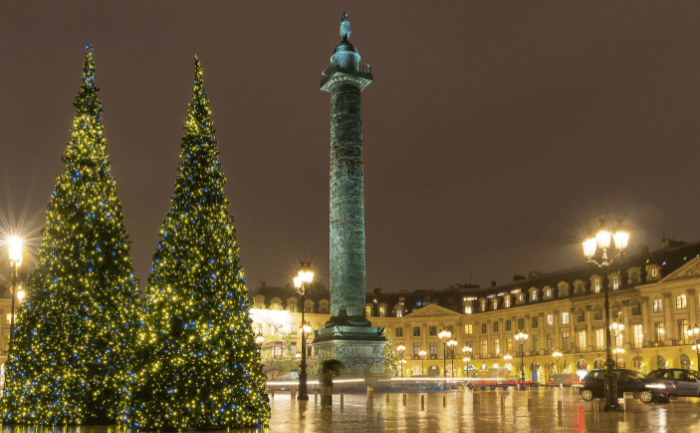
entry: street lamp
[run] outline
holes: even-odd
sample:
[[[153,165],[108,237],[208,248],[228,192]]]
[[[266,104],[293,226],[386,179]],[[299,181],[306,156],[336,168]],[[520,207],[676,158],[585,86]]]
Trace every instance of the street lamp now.
[[[588,262],[604,269],[603,275],[606,276],[609,265],[623,255],[629,239],[629,232],[619,229],[614,232],[605,227],[605,219],[600,219],[601,229],[592,237],[583,242],[583,246],[584,254]],[[617,380],[614,372],[615,362],[612,358],[612,349],[610,319],[609,290],[608,284],[604,284],[604,298],[606,341],[606,371],[604,380],[605,398],[606,401],[604,409],[609,410],[620,410],[617,400]],[[617,251],[616,255],[609,257],[608,252],[613,242]],[[618,222],[619,227],[622,222]]]
[[[456,340],[453,339],[447,342],[447,346],[449,346],[451,350],[451,368],[452,378],[454,378],[454,347],[458,344]]]
[[[618,357],[625,353],[625,350],[622,348],[617,348],[613,350],[613,353],[615,357],[615,363],[617,369],[619,366],[619,364]]]
[[[696,323],[695,328],[686,330],[686,334],[688,338],[694,340],[696,344],[691,347],[696,352],[697,358],[698,363],[696,367],[696,370],[700,371],[700,329]]]
[[[438,336],[441,342],[443,342],[443,375],[445,379],[446,377],[446,345],[448,341],[449,341],[451,337],[451,333],[449,330],[445,329],[438,334]]]
[[[258,347],[259,352],[261,349],[261,347],[264,342],[265,338],[262,334],[259,331],[255,338],[255,342]]]
[[[9,343],[11,344],[13,339],[15,318],[15,298],[17,295],[16,289],[17,273],[17,269],[21,264],[23,256],[23,242],[18,236],[10,236],[6,241],[8,248],[8,253],[12,271],[12,290],[11,313],[11,325]]]
[[[466,369],[466,376],[468,379],[469,375],[469,366],[470,356],[473,350],[471,346],[465,346],[462,348],[463,354],[464,352],[465,357],[464,359],[467,364]]]
[[[559,371],[558,359],[562,357],[562,353],[555,351],[554,353],[553,351],[552,357],[554,358],[555,368],[556,368],[558,373],[562,373],[563,372]]]
[[[524,357],[524,344],[530,336],[524,331],[521,331],[513,337],[517,340],[516,341],[520,344],[521,358],[521,381],[525,381]]]
[[[612,338],[615,343],[614,345],[617,346],[621,346],[618,344],[618,340],[621,335],[624,328],[624,324],[619,323],[616,321],[610,325],[610,327],[612,334],[611,333]]]
[[[463,358],[463,360],[466,364],[465,370],[466,372],[466,377],[469,378],[469,367],[471,358],[467,356]]]
[[[403,354],[405,350],[405,346],[403,344],[399,344],[396,349],[399,355],[399,362],[401,365],[401,377],[403,377]]]
[[[419,353],[419,355],[421,359],[421,375],[424,375],[424,361],[427,355],[426,351],[422,350]]]
[[[301,361],[300,365],[301,371],[299,377],[299,393],[297,399],[300,400],[308,400],[306,362],[306,338],[307,330],[310,330],[305,321],[305,296],[307,288],[313,281],[314,273],[310,269],[310,262],[302,262],[300,264],[300,269],[296,277],[294,277],[294,286],[301,295],[302,330],[301,347],[302,351],[301,356]]]

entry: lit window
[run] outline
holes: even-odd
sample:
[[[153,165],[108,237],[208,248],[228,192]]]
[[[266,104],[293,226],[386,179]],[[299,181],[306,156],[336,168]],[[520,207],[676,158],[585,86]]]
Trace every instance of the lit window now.
[[[658,277],[659,273],[658,268],[654,266],[655,267],[651,267],[650,272],[650,274],[651,278],[655,279]]]
[[[605,347],[605,336],[604,329],[597,329],[596,331],[595,329],[596,346],[597,350],[603,350]]]
[[[366,315],[367,317],[371,317],[372,315],[372,308],[371,306],[367,306],[366,309]]]
[[[494,298],[493,302],[492,306],[493,304],[493,310],[496,310],[498,306],[498,299],[496,298]]]
[[[653,300],[653,311],[654,313],[658,313],[663,311],[663,300],[662,298],[658,298]]]
[[[500,345],[499,338],[495,338],[494,341],[494,356],[500,356]]]
[[[553,314],[548,314],[547,317],[547,326],[553,326]]]
[[[683,294],[676,297],[676,309],[682,309],[686,308],[686,304],[687,298],[686,300],[686,295]]]
[[[504,306],[505,308],[509,308],[510,306],[510,297],[506,297],[504,300]]]
[[[641,323],[633,326],[634,344],[635,348],[641,348],[643,344],[643,331]]]
[[[481,303],[481,309],[482,311],[486,311],[486,300],[482,300]]]
[[[594,283],[594,292],[596,293],[600,293],[601,291],[601,282],[600,280],[596,280]]]
[[[469,325],[465,325],[465,334],[471,335],[473,331],[472,325],[470,323]]]
[[[546,292],[546,297],[551,297],[551,291],[549,288]]]
[[[533,291],[531,296],[531,300],[533,301],[537,301],[537,292],[535,291]]]
[[[381,317],[385,317],[386,315],[386,307],[382,306],[381,306],[379,310],[379,316]]]
[[[465,309],[465,314],[470,314],[472,313],[472,309],[471,306],[466,306]]]
[[[519,301],[521,301],[522,303],[523,299],[523,295],[521,295],[523,294],[519,295]]]
[[[562,324],[569,324],[569,313],[567,312],[563,312],[562,315]]]
[[[619,278],[617,277],[613,277],[612,280],[612,286],[613,290],[618,290],[620,286]]]

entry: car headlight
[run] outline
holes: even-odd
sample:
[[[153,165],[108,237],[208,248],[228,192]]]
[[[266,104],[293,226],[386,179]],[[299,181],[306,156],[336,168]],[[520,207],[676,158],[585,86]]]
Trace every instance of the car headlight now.
[[[662,383],[654,383],[652,384],[645,384],[646,389],[647,388],[658,389],[665,389],[666,387],[666,385]]]

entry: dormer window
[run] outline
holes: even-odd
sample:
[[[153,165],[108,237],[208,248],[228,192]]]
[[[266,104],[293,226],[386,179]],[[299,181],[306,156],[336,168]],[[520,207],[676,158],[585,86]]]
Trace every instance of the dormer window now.
[[[537,292],[535,291],[534,290],[531,294],[531,300],[533,301],[537,301]]]
[[[506,297],[504,300],[504,306],[505,308],[509,308],[510,306],[510,297]]]
[[[522,302],[523,300],[523,295],[521,295],[523,294],[519,295],[519,301]]]
[[[546,292],[546,297],[549,298],[551,297],[551,289],[547,289]]]
[[[560,297],[564,297],[568,296],[568,288],[566,284],[562,284],[560,287]]]
[[[657,279],[659,276],[659,270],[657,266],[651,266],[650,269],[649,274],[651,279]]]
[[[596,279],[594,282],[594,292],[596,293],[600,293],[602,288],[600,279]]]
[[[481,303],[481,308],[482,312],[485,311],[486,311],[486,300],[482,300]]]
[[[618,290],[620,287],[620,281],[618,276],[613,276],[611,279],[611,283],[613,290]]]
[[[472,307],[470,306],[466,306],[465,309],[465,314],[471,314],[472,312]]]

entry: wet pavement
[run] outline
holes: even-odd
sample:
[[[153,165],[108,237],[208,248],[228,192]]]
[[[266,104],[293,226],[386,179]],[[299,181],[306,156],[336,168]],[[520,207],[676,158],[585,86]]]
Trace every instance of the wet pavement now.
[[[524,390],[471,392],[467,391],[407,393],[405,405],[401,393],[378,393],[371,400],[364,394],[345,394],[342,406],[339,394],[335,394],[332,408],[321,408],[319,399],[312,394],[308,402],[291,399],[289,392],[276,392],[271,401],[272,416],[270,428],[262,432],[339,433],[401,432],[611,432],[700,432],[700,398],[684,398],[661,404],[644,404],[637,400],[630,400],[626,412],[602,413],[594,411],[595,403],[582,401],[575,389],[544,388],[528,391]],[[4,433],[125,433],[128,431],[117,426],[55,427],[3,426]],[[421,395],[424,399],[424,408],[421,410]]]
[[[372,432],[526,432],[700,432],[700,398],[684,398],[661,404],[645,404],[637,400],[629,400],[627,411],[619,413],[602,413],[594,411],[594,403],[583,402],[575,389],[544,388],[530,391],[436,392],[406,394],[406,405],[403,404],[403,394],[389,394],[388,402],[385,394],[376,393],[370,403],[365,395],[345,395],[341,406],[339,394],[334,395],[333,408],[322,408],[312,395],[308,403],[290,399],[289,393],[276,394],[271,402],[272,412],[270,432],[297,432],[310,433],[333,432],[363,433]],[[424,411],[420,406],[420,396],[424,396]]]

